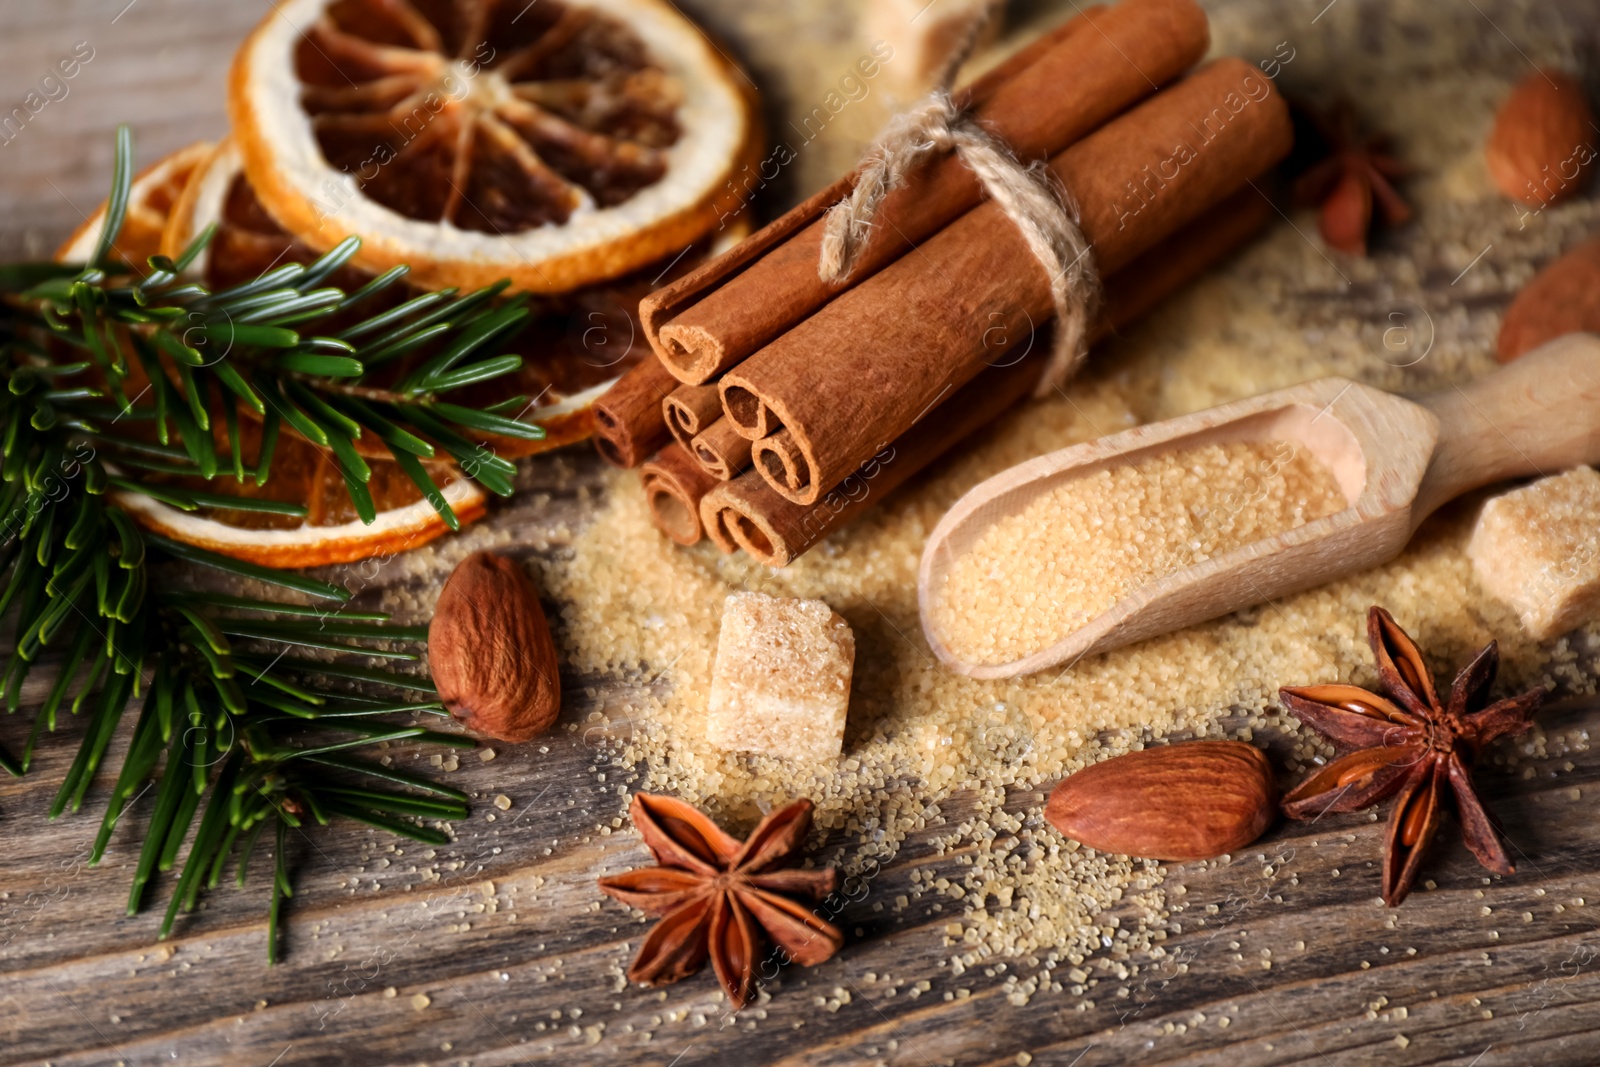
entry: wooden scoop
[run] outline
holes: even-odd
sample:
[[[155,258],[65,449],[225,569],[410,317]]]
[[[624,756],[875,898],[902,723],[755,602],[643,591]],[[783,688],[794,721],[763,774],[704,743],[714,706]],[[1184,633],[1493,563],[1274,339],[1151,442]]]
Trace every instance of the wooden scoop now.
[[[1069,447],[1012,467],[973,488],[941,519],[924,550],[918,582],[923,629],[935,653],[953,669],[976,678],[1016,677],[1172,631],[1386,562],[1400,553],[1419,524],[1441,504],[1465,492],[1502,479],[1555,473],[1578,465],[1600,462],[1600,336],[1575,333],[1558,339],[1479,380],[1409,400],[1342,378],[1321,379]],[[1329,469],[1349,503],[1344,510],[1143,583],[1101,614],[1053,644],[1010,663],[980,664],[963,661],[941,643],[931,616],[949,567],[998,520],[1021,512],[1038,496],[1071,479],[1172,451],[1234,441],[1287,441],[1306,448]]]

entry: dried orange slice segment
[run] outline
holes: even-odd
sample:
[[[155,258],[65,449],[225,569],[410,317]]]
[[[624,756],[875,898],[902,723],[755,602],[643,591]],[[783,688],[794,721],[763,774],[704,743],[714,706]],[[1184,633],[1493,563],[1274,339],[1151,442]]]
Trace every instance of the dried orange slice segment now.
[[[164,231],[170,215],[196,169],[213,154],[213,145],[208,142],[198,142],[160,159],[137,175],[131,184],[125,218],[113,250],[118,259],[142,271],[149,257],[160,252]],[[82,263],[92,255],[103,227],[107,206],[103,202],[57,250],[56,260],[65,263]]]
[[[272,462],[272,487],[307,502],[307,517],[290,519],[224,507],[204,507],[189,513],[146,494],[118,490],[109,495],[145,529],[237,559],[285,569],[352,562],[416,549],[451,529],[393,462],[372,461],[373,478],[367,487],[380,509],[372,523],[363,523],[355,512],[339,472],[316,447],[284,435],[277,446],[281,453],[298,452],[299,471],[287,477],[278,467],[297,461],[282,453]],[[483,516],[489,502],[481,489],[458,475],[445,481],[441,491],[462,525]],[[230,477],[204,483],[209,493],[222,494],[238,485]],[[261,522],[266,518],[281,518],[279,523]]]
[[[307,523],[289,530],[258,529],[230,524],[225,512],[185,512],[151,497],[118,490],[112,497],[142,527],[175,540],[248,562],[284,570],[355,562],[376,557],[387,557],[429,542],[449,531],[437,512],[424,500],[381,511],[372,525],[363,524],[357,517],[345,522],[322,525]],[[486,508],[484,495],[465,480],[457,479],[444,491],[462,523],[481,517]]]
[[[266,212],[243,173],[241,157],[236,142],[230,136],[220,141],[198,167],[169,215],[161,243],[162,252],[175,260],[210,225],[217,229],[210,243],[194,258],[189,274],[214,292],[245,283],[284,263],[310,264],[319,253],[293,238]],[[347,289],[371,279],[370,273],[352,274],[329,282]]]
[[[529,291],[562,292],[627,273],[674,254],[702,238],[737,206],[741,193],[730,178],[759,146],[748,79],[665,0],[286,0],[260,23],[236,56],[229,85],[229,110],[246,173],[263,206],[290,232],[321,252],[353,233],[364,241],[356,263],[374,272],[409,263],[415,284],[478,288],[506,277]]]

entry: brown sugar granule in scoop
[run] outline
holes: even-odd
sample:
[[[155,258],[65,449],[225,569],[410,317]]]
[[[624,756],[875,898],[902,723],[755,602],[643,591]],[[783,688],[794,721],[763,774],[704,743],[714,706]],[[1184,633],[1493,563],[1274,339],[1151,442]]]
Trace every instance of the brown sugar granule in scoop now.
[[[1230,442],[1168,453],[1070,479],[1035,499],[1023,511],[997,521],[950,569],[937,595],[934,623],[938,635],[954,655],[971,663],[1008,663],[1045,648],[1092,620],[1140,585],[1225,552],[1344,509],[1346,502],[1330,472],[1305,449],[1287,442]]]

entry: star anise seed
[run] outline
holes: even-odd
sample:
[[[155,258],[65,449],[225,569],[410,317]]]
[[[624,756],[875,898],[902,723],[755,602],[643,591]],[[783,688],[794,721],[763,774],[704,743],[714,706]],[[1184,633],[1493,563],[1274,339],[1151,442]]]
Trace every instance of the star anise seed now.
[[[1455,797],[1465,843],[1485,868],[1503,875],[1515,870],[1472,785],[1471,769],[1482,749],[1498,738],[1525,732],[1546,691],[1541,688],[1484,706],[1498,666],[1497,642],[1490,641],[1458,674],[1444,703],[1440,702],[1432,675],[1416,645],[1384,608],[1373,606],[1368,613],[1368,634],[1384,696],[1353,685],[1333,684],[1279,689],[1284,705],[1300,720],[1348,752],[1311,775],[1284,798],[1283,811],[1294,819],[1314,818],[1328,812],[1354,812],[1398,793],[1388,820],[1381,892],[1386,905],[1397,906],[1410,891],[1426,848],[1438,828],[1446,784]]]
[[[638,793],[629,809],[635,825],[659,865],[599,879],[600,890],[621,902],[662,918],[647,936],[627,973],[630,980],[655,985],[667,984],[698,972],[708,957],[733,1007],[742,1008],[754,996],[758,971],[773,943],[790,959],[808,967],[832,957],[842,945],[842,933],[796,897],[820,901],[838,886],[836,868],[798,869],[802,848],[812,820],[813,803],[805,798],[767,815],[742,845],[688,803],[669,797]]]
[[[1360,133],[1354,112],[1348,102],[1341,101],[1327,114],[1314,118],[1332,153],[1296,180],[1295,197],[1299,203],[1320,205],[1319,230],[1328,245],[1348,254],[1365,255],[1367,235],[1371,226],[1374,201],[1384,222],[1393,227],[1411,219],[1412,211],[1391,182],[1405,175],[1407,169],[1389,153],[1386,138],[1364,138]]]

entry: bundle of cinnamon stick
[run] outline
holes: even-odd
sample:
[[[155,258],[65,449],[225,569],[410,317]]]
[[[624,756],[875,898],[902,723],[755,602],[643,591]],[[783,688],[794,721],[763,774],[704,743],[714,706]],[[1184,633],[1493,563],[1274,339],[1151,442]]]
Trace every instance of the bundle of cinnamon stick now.
[[[781,567],[1029,393],[1039,383],[1048,342],[1038,336],[1052,317],[1051,280],[1012,221],[983,196],[979,181],[952,154],[927,163],[882,202],[868,243],[843,281],[823,282],[817,270],[826,210],[849,193],[854,176],[843,178],[724,255],[643,300],[640,319],[656,356],[626,375],[597,406],[600,451],[612,462],[640,470],[657,524],[680,544],[708,536],[725,552],[742,548],[765,563]],[[1287,108],[1267,77],[1243,60],[1219,59],[1187,73],[1207,50],[1208,22],[1194,0],[1124,0],[1114,6],[1089,8],[958,94],[956,99],[1024,162],[1044,164],[1073,196],[1105,295],[1092,331],[1095,338],[1122,327],[1251,237],[1273,210],[1254,182],[1287,154],[1292,137]]]

